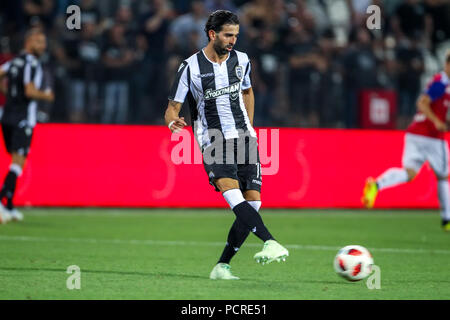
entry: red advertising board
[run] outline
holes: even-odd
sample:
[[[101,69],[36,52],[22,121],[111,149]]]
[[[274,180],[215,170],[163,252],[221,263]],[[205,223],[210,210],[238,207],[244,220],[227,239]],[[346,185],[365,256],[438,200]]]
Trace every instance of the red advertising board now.
[[[36,126],[31,152],[23,174],[19,179],[15,200],[18,205],[45,206],[95,206],[118,207],[228,207],[221,196],[208,183],[208,178],[198,157],[198,149],[189,129],[184,140],[176,136],[172,137],[167,127],[147,126],[87,125],[46,124]],[[389,167],[400,167],[404,133],[400,131],[283,129],[259,129],[259,142],[263,172],[262,198],[264,207],[280,208],[361,208],[360,199],[365,179],[371,175],[376,177]],[[380,208],[438,208],[435,178],[428,167],[424,167],[412,183],[383,191],[379,196],[376,206]],[[4,145],[0,142],[0,179],[4,179],[10,160],[4,149]],[[192,148],[179,152],[181,143]],[[179,164],[180,157],[186,161]]]

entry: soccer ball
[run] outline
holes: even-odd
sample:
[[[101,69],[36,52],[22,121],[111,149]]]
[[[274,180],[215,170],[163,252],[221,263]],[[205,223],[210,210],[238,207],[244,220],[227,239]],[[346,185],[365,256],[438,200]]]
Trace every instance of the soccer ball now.
[[[369,251],[365,248],[361,246],[357,245],[350,245],[344,247],[338,251],[333,263],[336,273],[347,280],[352,281],[358,281],[363,279],[370,275],[372,271],[372,266],[374,263],[372,256]]]

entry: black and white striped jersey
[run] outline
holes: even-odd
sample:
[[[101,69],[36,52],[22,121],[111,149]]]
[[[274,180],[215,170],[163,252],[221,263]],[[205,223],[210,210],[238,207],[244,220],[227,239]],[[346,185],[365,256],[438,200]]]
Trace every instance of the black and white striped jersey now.
[[[34,127],[36,123],[37,109],[37,101],[28,99],[25,94],[25,85],[32,82],[37,89],[40,89],[42,81],[43,75],[41,64],[35,56],[25,53],[23,53],[0,66],[3,71],[7,73],[8,85],[8,91],[6,97],[6,101],[2,118],[2,123],[13,125],[17,125]]]
[[[187,99],[190,108],[193,128],[196,138],[202,150],[211,144],[209,137],[208,130],[214,129],[221,131],[225,139],[231,139],[238,138],[240,133],[244,132],[256,138],[256,133],[250,123],[243,100],[242,91],[251,87],[250,73],[251,69],[250,62],[247,54],[234,50],[230,52],[228,58],[220,64],[210,61],[202,50],[183,61],[180,66],[168,99],[182,103]]]

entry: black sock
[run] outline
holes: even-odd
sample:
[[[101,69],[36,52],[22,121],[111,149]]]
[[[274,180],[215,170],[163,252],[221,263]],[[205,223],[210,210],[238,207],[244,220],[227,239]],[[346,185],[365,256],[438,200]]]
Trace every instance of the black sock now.
[[[247,229],[254,233],[257,237],[264,241],[270,240],[274,240],[274,239],[264,224],[261,217],[258,213],[247,201],[243,201],[234,207],[233,210],[237,217],[239,219],[246,225]]]
[[[235,255],[248,236],[250,232],[247,226],[240,220],[236,219],[233,224],[228,234],[227,243],[219,260],[218,263],[225,263],[229,264],[234,255]]]
[[[6,177],[5,178],[1,193],[0,194],[0,199],[2,199],[6,196],[7,202],[6,206],[8,210],[12,210],[13,209],[13,205],[12,201],[16,187],[17,175],[14,171],[9,171]]]

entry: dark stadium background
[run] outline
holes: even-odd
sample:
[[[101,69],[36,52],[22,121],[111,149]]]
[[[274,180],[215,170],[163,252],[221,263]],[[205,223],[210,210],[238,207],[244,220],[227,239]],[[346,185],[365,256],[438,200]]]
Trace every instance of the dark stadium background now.
[[[203,29],[208,14],[217,9],[227,9],[239,13],[241,31],[236,49],[249,53],[253,68],[252,76],[256,99],[256,126],[296,127],[357,128],[368,125],[361,122],[362,104],[359,93],[364,90],[383,89],[393,93],[392,107],[395,111],[388,128],[404,129],[415,112],[415,100],[428,77],[439,69],[444,50],[450,46],[450,3],[446,0],[291,0],[257,0],[251,1],[225,0],[188,1],[182,0],[15,0],[0,3],[0,62],[19,52],[23,32],[30,26],[43,26],[49,37],[49,50],[44,59],[48,81],[56,92],[56,101],[52,106],[42,105],[41,122],[148,124],[164,124],[162,115],[167,102],[167,92],[180,62],[206,44],[207,39]],[[381,7],[382,30],[368,30],[366,26],[366,9],[371,3]],[[80,5],[82,26],[81,30],[68,30],[65,24],[67,7],[72,4]],[[119,57],[120,67],[110,67],[107,56]]]

